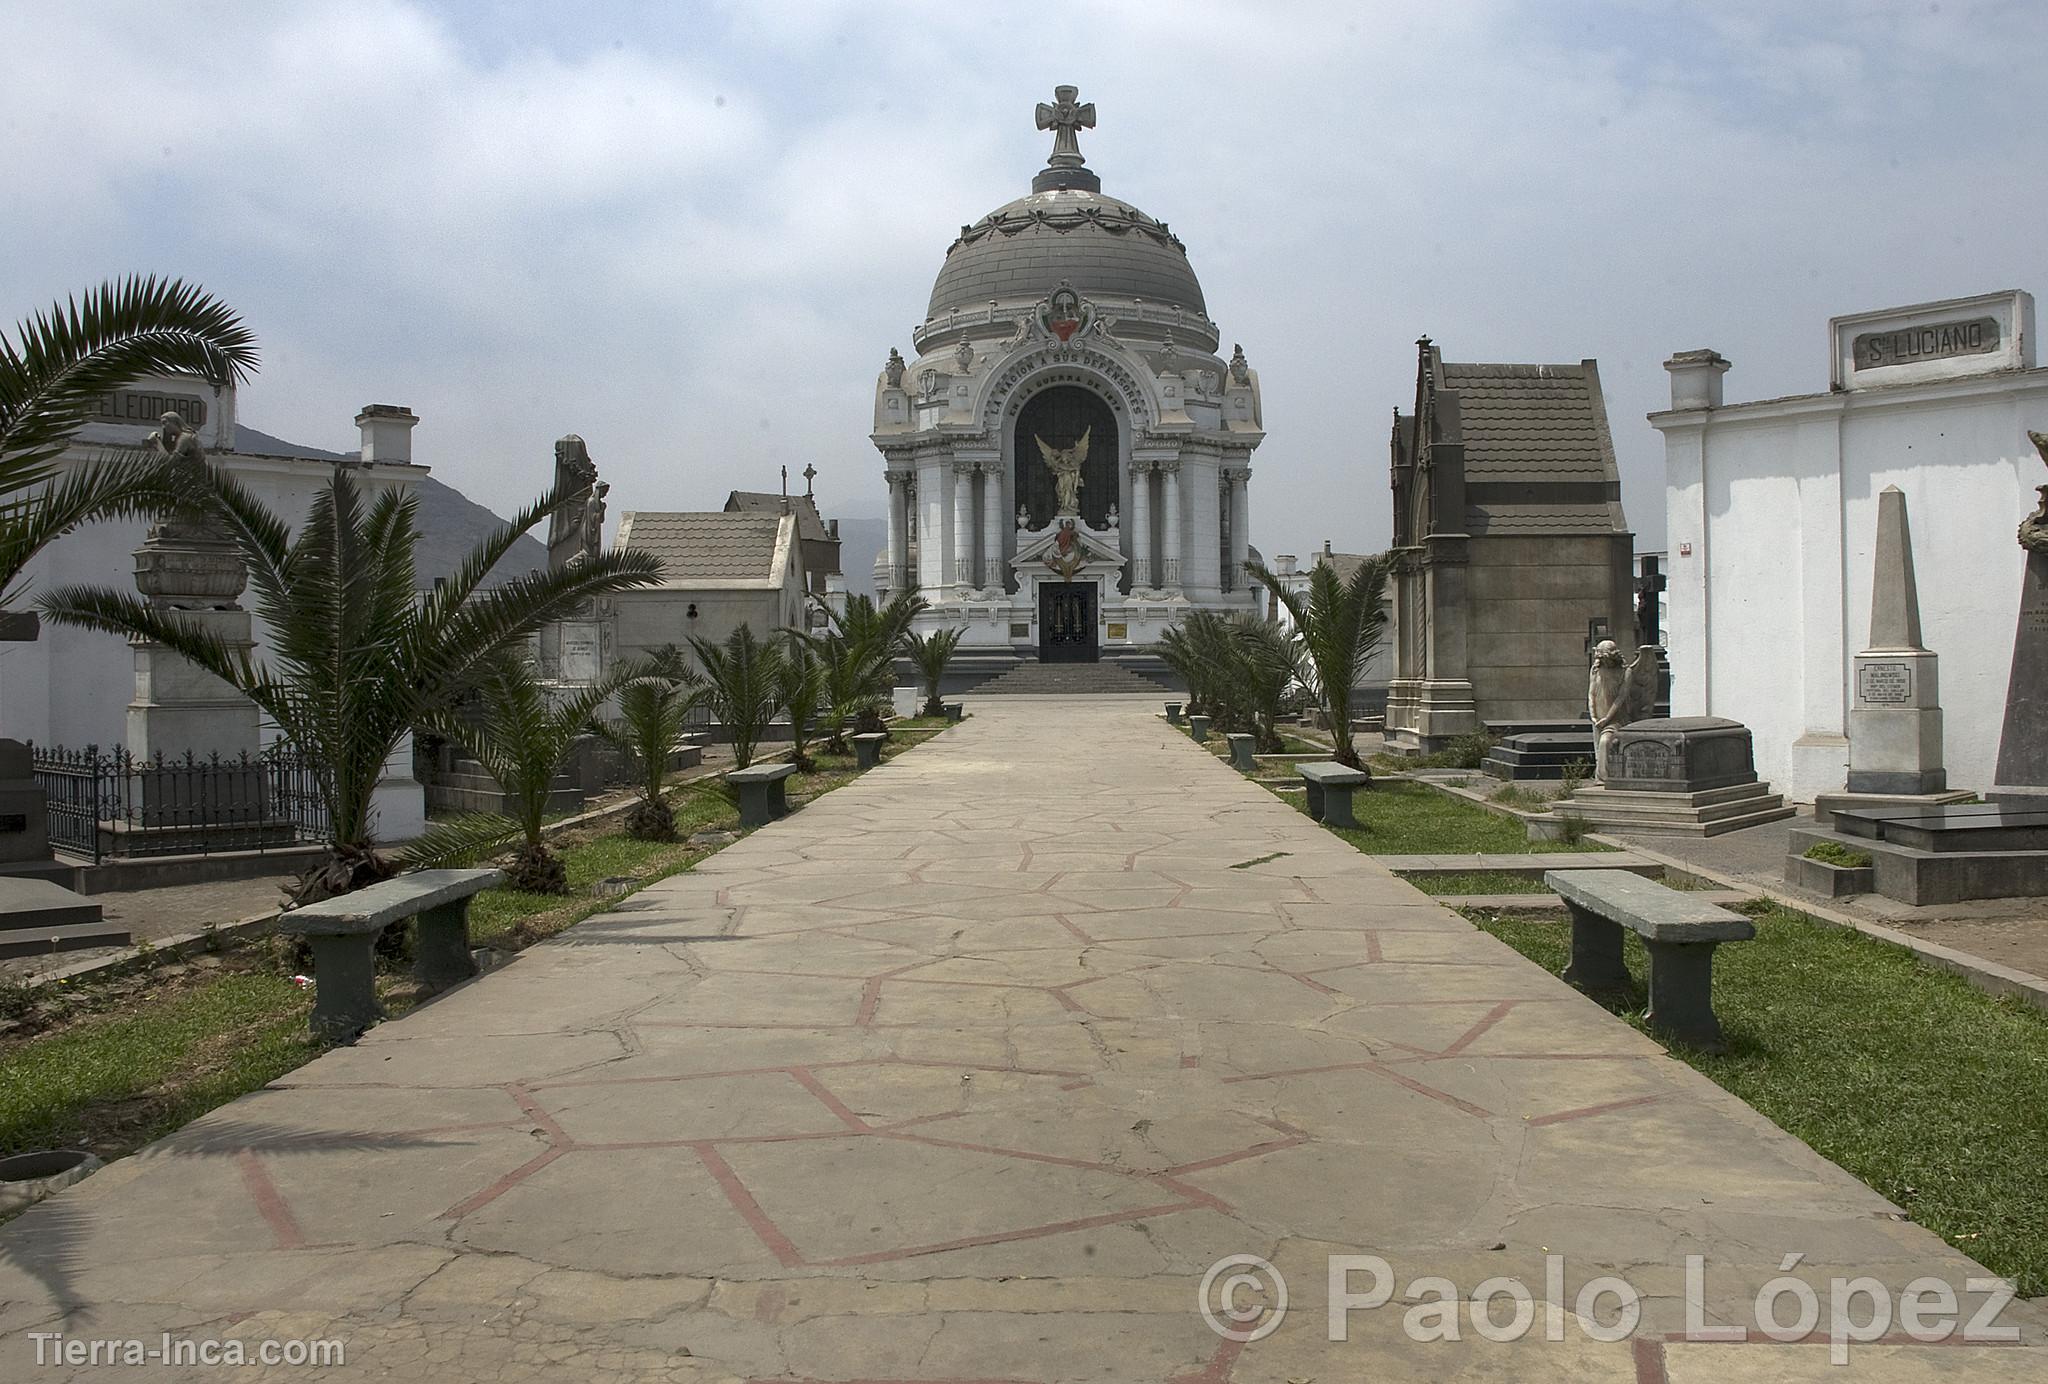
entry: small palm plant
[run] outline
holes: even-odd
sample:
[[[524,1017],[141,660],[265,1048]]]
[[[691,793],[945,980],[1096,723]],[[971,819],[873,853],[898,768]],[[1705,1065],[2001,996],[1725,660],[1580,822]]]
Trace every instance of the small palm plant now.
[[[1234,620],[1238,652],[1237,670],[1240,676],[1244,705],[1252,723],[1246,728],[1254,734],[1259,753],[1279,753],[1284,748],[1276,724],[1297,677],[1298,641],[1276,621],[1242,614]]]
[[[894,683],[894,661],[915,615],[927,608],[927,601],[911,593],[901,593],[882,606],[862,594],[849,596],[842,611],[827,610],[827,628],[822,632],[802,636],[826,667],[824,706],[829,751],[840,754],[848,752],[845,737],[849,724],[862,733],[882,729],[880,706],[886,702]]]
[[[254,611],[270,632],[262,659],[126,592],[78,585],[51,591],[40,602],[43,613],[60,624],[158,642],[248,697],[310,761],[331,832],[326,859],[301,880],[294,897],[301,903],[340,894],[390,876],[397,864],[378,850],[371,800],[385,763],[413,726],[432,724],[471,688],[480,674],[542,624],[598,596],[655,584],[661,573],[657,557],[624,549],[602,552],[571,566],[529,574],[484,591],[482,581],[520,538],[571,496],[546,495],[476,547],[451,577],[427,594],[415,593],[413,560],[419,507],[412,495],[390,490],[366,505],[348,468],[336,467],[297,534],[233,478],[216,469],[188,479],[187,508],[200,512],[234,543],[248,571]]]
[[[565,868],[542,834],[555,778],[578,738],[593,731],[596,712],[627,680],[623,669],[562,699],[551,700],[528,659],[509,653],[492,661],[477,681],[474,701],[439,715],[432,728],[461,746],[497,782],[506,799],[510,814],[476,813],[433,828],[403,852],[406,862],[428,867],[463,863],[490,855],[509,842],[517,840],[507,872],[511,887],[530,893],[564,894],[568,888]]]
[[[770,727],[779,705],[779,686],[784,655],[778,644],[760,640],[744,622],[721,643],[695,636],[689,642],[704,675],[703,699],[729,735],[738,769],[751,765],[756,747]]]
[[[674,812],[664,797],[669,761],[684,736],[691,713],[703,697],[702,678],[686,665],[678,651],[669,646],[635,669],[620,691],[617,718],[600,724],[603,735],[629,756],[639,777],[640,800],[626,818],[627,833],[637,840],[673,841],[676,831]]]
[[[937,716],[945,714],[941,694],[941,683],[951,659],[965,632],[961,627],[935,631],[928,635],[912,630],[905,635],[905,647],[916,668],[925,693],[922,715]]]
[[[218,389],[230,386],[254,373],[258,357],[253,337],[233,311],[195,286],[151,276],[104,283],[81,302],[74,298],[18,325],[13,342],[0,337],[0,608],[22,596],[21,577],[29,561],[49,543],[89,521],[169,510],[183,493],[156,463],[133,458],[103,458],[65,469],[55,463],[101,397],[144,376],[169,373],[195,376]]]
[[[777,697],[790,723],[793,761],[801,772],[810,772],[816,767],[808,751],[817,729],[820,711],[826,692],[827,668],[798,630],[785,630],[786,641],[778,679]]]
[[[1338,762],[1353,768],[1364,768],[1353,741],[1351,708],[1354,688],[1380,643],[1386,626],[1385,587],[1396,560],[1392,553],[1363,560],[1348,581],[1340,580],[1331,564],[1319,563],[1310,569],[1306,594],[1291,590],[1261,564],[1247,561],[1244,569],[1288,608],[1296,625],[1307,683],[1327,716]]]

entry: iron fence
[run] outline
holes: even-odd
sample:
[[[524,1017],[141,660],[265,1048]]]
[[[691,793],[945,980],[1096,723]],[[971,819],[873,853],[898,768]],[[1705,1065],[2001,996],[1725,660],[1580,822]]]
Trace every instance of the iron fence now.
[[[53,847],[96,862],[108,857],[136,857],[268,850],[327,840],[329,820],[310,760],[281,744],[260,754],[136,758],[123,748],[104,753],[95,745],[76,750],[32,746],[35,779],[46,795],[49,838]]]

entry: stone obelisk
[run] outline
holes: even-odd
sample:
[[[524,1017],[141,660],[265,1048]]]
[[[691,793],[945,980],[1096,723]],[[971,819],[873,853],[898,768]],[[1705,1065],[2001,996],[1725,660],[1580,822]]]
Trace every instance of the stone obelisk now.
[[[1892,485],[1880,492],[1868,646],[1853,661],[1852,705],[1849,714],[1850,756],[1846,787],[1851,794],[1917,795],[1941,793],[1946,787],[1936,654],[1923,646],[1906,496]]]
[[[2048,809],[2048,485],[2038,486],[2039,507],[2022,521],[2017,538],[2026,558],[1995,782],[1990,797],[2008,806]],[[2028,434],[2044,463],[2048,463],[2048,434]]]

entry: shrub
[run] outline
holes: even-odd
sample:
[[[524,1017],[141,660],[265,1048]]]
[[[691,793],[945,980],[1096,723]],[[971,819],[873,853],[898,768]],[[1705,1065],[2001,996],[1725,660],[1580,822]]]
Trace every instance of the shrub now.
[[[1466,769],[1477,769],[1481,767],[1488,752],[1498,741],[1489,731],[1479,730],[1454,737],[1444,752],[1450,767]]]
[[[1856,869],[1867,868],[1872,865],[1872,858],[1867,852],[1859,851],[1833,841],[1821,841],[1810,846],[1804,853],[1805,858],[1840,867]]]

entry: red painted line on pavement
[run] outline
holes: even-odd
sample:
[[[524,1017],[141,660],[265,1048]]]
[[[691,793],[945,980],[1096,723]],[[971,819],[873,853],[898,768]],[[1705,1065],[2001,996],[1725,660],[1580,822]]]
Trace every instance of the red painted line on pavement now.
[[[1668,1384],[1668,1379],[1663,1342],[1645,1337],[1637,1337],[1631,1342],[1636,1384]]]
[[[445,1210],[437,1219],[446,1220],[458,1220],[485,1206],[561,1156],[567,1150],[558,1144],[547,1149],[497,1180],[481,1191]]]
[[[1238,1356],[1243,1352],[1245,1342],[1226,1339],[1219,1343],[1215,1354],[1207,1365],[1195,1373],[1176,1375],[1169,1380],[1167,1384],[1227,1384]]]
[[[735,1210],[780,1263],[787,1267],[803,1266],[805,1262],[802,1255],[766,1214],[735,1172],[711,1144],[699,1142],[694,1148],[707,1170],[720,1187]]]
[[[245,1149],[237,1152],[236,1163],[245,1187],[272,1233],[279,1249],[296,1249],[305,1246],[305,1237],[290,1209],[268,1172],[254,1152]]]
[[[1663,1093],[1613,1101],[1530,1118],[1525,1123],[1532,1127],[1552,1125],[1638,1107],[1658,1102],[1666,1098]]]
[[[847,1106],[809,1071],[801,1066],[786,1068],[786,1073],[800,1084],[852,1129],[863,1132],[869,1131],[871,1126]]]
[[[1442,1055],[1449,1056],[1463,1051],[1505,1017],[1517,1003],[1513,1000],[1504,1000],[1497,1004],[1469,1030],[1445,1048]]]
[[[811,1267],[853,1267],[969,1248],[1021,1241],[1081,1230],[1105,1227],[1193,1209],[1187,1202],[1139,1208],[1128,1212],[1112,1213],[1069,1221],[1039,1225],[1019,1230],[845,1257],[815,1261]]]

